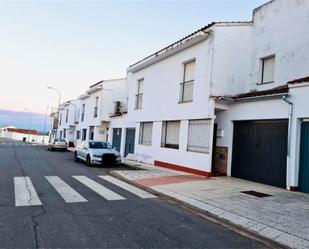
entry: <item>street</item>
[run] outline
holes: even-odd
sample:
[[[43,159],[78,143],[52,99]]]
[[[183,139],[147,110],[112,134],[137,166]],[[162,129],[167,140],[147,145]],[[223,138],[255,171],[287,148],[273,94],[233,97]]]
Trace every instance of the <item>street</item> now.
[[[188,211],[169,203],[146,192],[123,185],[111,177],[98,177],[107,175],[109,169],[97,167],[89,168],[83,163],[74,161],[72,152],[47,151],[46,147],[33,145],[0,138],[0,248],[266,248],[263,244],[249,239],[218,225],[204,219]],[[125,166],[118,166],[120,170],[126,170]]]

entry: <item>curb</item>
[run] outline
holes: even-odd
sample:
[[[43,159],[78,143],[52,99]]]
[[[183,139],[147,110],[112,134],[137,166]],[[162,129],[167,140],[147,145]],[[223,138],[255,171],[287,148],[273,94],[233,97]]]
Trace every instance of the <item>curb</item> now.
[[[222,226],[243,236],[248,238],[259,242],[264,244],[269,247],[275,249],[283,248],[285,249],[289,249],[290,247],[281,244],[277,242],[262,236],[252,231],[246,229],[229,221],[212,214],[204,210],[198,208],[190,204],[183,201],[177,199],[168,195],[157,191],[145,186],[139,184],[120,175],[115,171],[109,171],[108,174],[113,176],[121,180],[137,187],[153,194],[175,205],[185,209],[211,222]],[[131,168],[131,165],[124,164],[127,166]],[[137,168],[132,167],[135,169]]]

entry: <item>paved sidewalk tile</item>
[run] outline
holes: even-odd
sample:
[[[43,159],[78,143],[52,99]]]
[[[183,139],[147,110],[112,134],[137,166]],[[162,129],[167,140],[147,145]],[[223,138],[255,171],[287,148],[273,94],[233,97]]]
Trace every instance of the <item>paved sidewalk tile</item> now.
[[[309,248],[309,195],[297,192],[291,192],[283,189],[230,177],[215,177],[207,178],[194,175],[187,173],[175,171],[147,165],[141,165],[142,170],[130,171],[117,171],[117,174],[127,179],[148,187],[192,206],[208,212],[221,218],[283,244],[292,248],[298,249]],[[241,193],[240,192],[252,190],[272,195],[268,197],[260,198]]]
[[[207,180],[205,177],[193,175],[174,175],[170,176],[164,176],[152,178],[141,179],[135,180],[135,182],[141,185],[151,187],[149,186],[164,185],[176,183],[188,182],[199,181],[203,181]]]

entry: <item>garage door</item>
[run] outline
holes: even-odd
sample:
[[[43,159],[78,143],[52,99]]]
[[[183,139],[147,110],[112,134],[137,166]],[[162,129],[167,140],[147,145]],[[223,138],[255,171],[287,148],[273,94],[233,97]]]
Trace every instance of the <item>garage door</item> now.
[[[301,136],[300,153],[299,174],[299,190],[303,192],[309,193],[309,120],[304,120],[306,121],[302,122],[301,129]]]
[[[287,146],[288,124],[288,120],[260,120],[258,121],[244,121],[234,122],[234,130],[232,164],[232,176],[261,183],[284,188],[286,187],[286,168]]]

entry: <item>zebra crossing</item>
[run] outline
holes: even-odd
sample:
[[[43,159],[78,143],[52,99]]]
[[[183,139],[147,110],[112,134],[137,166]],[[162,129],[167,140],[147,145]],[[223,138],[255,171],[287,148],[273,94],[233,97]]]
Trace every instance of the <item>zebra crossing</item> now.
[[[27,176],[23,177],[14,177],[15,207],[31,206],[38,206],[43,205],[35,188],[32,182],[30,177]],[[58,176],[45,176],[45,178],[53,188],[61,197],[66,203],[79,203],[88,202],[88,200],[69,185]],[[76,180],[80,183],[99,195],[108,201],[115,201],[126,200],[126,198],[92,179],[86,176],[80,175],[76,176],[71,177]],[[144,199],[151,198],[156,198],[156,196],[149,193],[132,185],[119,180],[111,176],[97,176],[106,182],[112,184],[133,194],[139,197]]]

